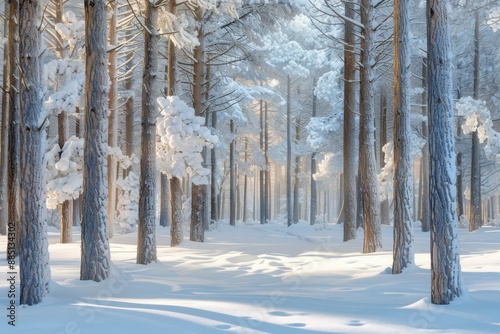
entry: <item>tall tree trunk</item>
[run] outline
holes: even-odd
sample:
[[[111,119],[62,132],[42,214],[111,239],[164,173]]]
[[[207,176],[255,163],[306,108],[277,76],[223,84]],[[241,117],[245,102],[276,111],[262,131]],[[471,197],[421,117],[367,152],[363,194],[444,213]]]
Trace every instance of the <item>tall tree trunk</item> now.
[[[317,209],[317,188],[316,181],[314,178],[316,171],[316,152],[311,152],[311,161],[310,184],[311,191],[310,200],[310,225],[314,225],[316,221]],[[317,97],[315,93],[314,94],[314,90],[316,83],[316,79],[313,87],[312,106],[312,118],[316,117],[317,113]]]
[[[358,170],[357,160],[358,136],[358,127],[356,123],[356,115],[355,111],[356,99],[356,55],[355,51],[356,37],[356,30],[355,25],[349,20],[354,20],[356,15],[355,3],[351,2],[345,2],[345,16],[349,19],[345,21],[344,39],[345,43],[344,48],[344,114],[343,137],[344,158],[343,163],[343,202],[343,214],[344,218],[343,233],[343,242],[356,239],[357,205],[357,187],[356,174]]]
[[[374,115],[373,76],[371,67],[374,62],[372,53],[374,48],[373,23],[373,4],[371,0],[362,0],[361,7],[361,21],[364,26],[362,30],[362,61],[360,96],[362,103],[360,107],[360,165],[363,172],[361,176],[363,191],[364,238],[364,242],[363,253],[375,252],[377,248],[382,247],[380,226],[379,205],[379,195],[377,183],[377,170],[375,158],[374,137]]]
[[[68,243],[72,241],[72,226],[73,212],[72,214],[73,205],[72,201],[68,200],[59,205],[60,223],[60,243]],[[69,135],[69,130],[68,115],[66,111],[61,111],[58,115],[58,144],[61,150],[64,146]],[[63,0],[54,1],[55,7],[55,24],[62,23],[63,11]],[[58,43],[57,51],[61,59],[67,58],[67,49]]]
[[[214,223],[219,220],[219,195],[217,184],[217,171],[218,173],[217,165],[217,161],[216,150],[214,146],[211,150],[211,183],[210,187],[212,201],[211,199],[211,221]],[[212,128],[215,132],[217,128],[217,112],[212,112],[211,123]]]
[[[420,205],[420,212],[421,228],[423,232],[428,232],[430,228],[430,218],[429,195],[429,156],[428,133],[428,121],[422,121],[422,134],[425,140],[424,146],[422,149],[422,171],[421,175],[422,181],[422,188]],[[428,119],[427,102],[427,58],[423,58],[422,63],[422,85],[423,89],[422,96],[422,115]]]
[[[8,196],[9,200],[9,227],[12,226],[15,230],[15,254],[19,252],[21,233],[21,210],[20,187],[21,177],[20,173],[21,163],[21,148],[20,127],[21,119],[19,93],[20,89],[19,70],[19,29],[18,25],[19,19],[19,10],[20,2],[17,0],[11,0],[9,9],[10,13],[9,28],[9,51],[10,83],[9,94],[10,98],[9,103],[10,124],[9,135],[9,179],[8,184],[9,192]]]
[[[266,213],[265,206],[266,208],[265,187],[265,166],[261,166],[259,173],[259,180],[260,202],[260,206],[259,210],[260,214],[260,223],[265,225],[266,221]],[[264,105],[263,100],[260,100],[259,103],[260,115],[259,113],[260,119],[260,132],[259,137],[260,149],[264,154],[264,132],[265,128],[264,123]]]
[[[294,174],[293,205],[293,223],[296,224],[299,222],[300,215],[299,212],[300,208],[299,197],[299,183],[300,161],[300,157],[297,153],[295,157],[294,168]],[[298,145],[300,138],[300,119],[297,119],[295,127],[296,132],[295,137],[296,145]]]
[[[82,198],[82,194],[80,194],[79,197],[73,200],[73,226],[79,226],[81,225],[82,211],[81,213]],[[77,106],[76,111],[77,117],[75,117],[75,134],[78,138],[82,136],[81,125],[84,123],[79,120],[82,115],[80,110]]]
[[[463,293],[458,247],[458,230],[456,212],[455,184],[456,178],[454,166],[455,161],[454,140],[452,128],[453,118],[452,84],[451,71],[451,47],[449,29],[447,19],[448,0],[428,0],[426,12],[427,20],[428,90],[429,135],[430,173],[431,244],[431,302],[435,304],[448,304]]]
[[[293,221],[292,188],[292,150],[291,127],[291,88],[290,77],[288,74],[287,79],[287,114],[286,127],[287,149],[286,182],[286,197],[287,219],[287,225],[290,227]]]
[[[469,231],[473,231],[479,228],[482,224],[482,218],[481,205],[482,205],[481,192],[480,148],[478,132],[477,130],[472,133],[471,174],[470,214],[469,219]],[[480,82],[479,75],[479,48],[480,44],[479,39],[479,13],[476,9],[475,15],[474,50],[474,86],[473,99],[480,99],[479,82]]]
[[[198,39],[199,45],[194,48],[194,54],[193,54],[195,61],[194,65],[193,84],[193,105],[195,112],[195,116],[204,117],[203,85],[205,76],[205,54],[204,45],[205,39],[203,26],[202,24],[198,31]],[[204,230],[206,215],[205,211],[206,191],[207,185],[201,184],[203,185],[192,184],[192,206],[191,215],[190,238],[191,241],[204,242]],[[201,22],[203,15],[203,9],[197,8],[195,15],[195,19],[199,22]],[[204,162],[205,160],[205,148],[202,154]]]
[[[117,4],[117,0],[110,1],[111,16],[109,22],[109,44],[112,48],[109,52],[108,56],[109,62],[108,69],[110,85],[109,89],[108,98],[109,119],[108,122],[108,145],[113,148],[118,146],[118,119],[117,100],[118,96],[117,77],[117,50],[114,48],[117,44],[117,15],[118,9]],[[108,237],[112,239],[113,233],[113,225],[115,220],[116,200],[117,161],[115,155],[108,155],[108,162],[107,170],[108,176]]]
[[[171,243],[171,248],[181,243],[183,239],[183,222],[182,199],[183,192],[182,191],[181,181],[176,177],[172,177],[170,180],[170,197],[171,219],[170,231]],[[169,96],[176,96],[176,75],[177,65],[175,47],[173,40],[169,39],[168,44],[167,75],[167,88]],[[169,1],[169,12],[175,15],[176,7],[175,1]]]
[[[84,152],[83,185],[83,213],[81,231],[81,263],[80,280],[88,280],[101,281],[109,277],[110,271],[110,258],[108,237],[107,206],[107,143],[108,126],[107,111],[107,87],[108,83],[107,66],[108,61],[107,54],[107,18],[106,3],[101,1],[84,0],[85,21],[86,81],[85,131]]]
[[[394,7],[394,169],[394,224],[393,237],[394,241],[392,274],[398,274],[414,262],[413,241],[413,182],[411,148],[411,85],[410,81],[411,75],[410,68],[411,62],[409,46],[410,38],[409,3],[405,0],[394,0]]]
[[[244,178],[243,197],[243,223],[246,223],[247,219],[247,204],[248,204],[247,200],[248,180],[247,172],[245,170]],[[248,160],[248,138],[245,138],[245,150],[244,157],[245,165],[247,164]]]
[[[10,83],[10,73],[8,45],[4,46],[3,59],[4,57],[3,73],[3,87],[5,88],[2,94],[2,103],[1,108],[2,112],[1,127],[0,172],[0,235],[6,235],[8,230],[9,213],[8,208],[8,189],[9,141],[9,126],[8,122],[9,108],[8,98]],[[9,21],[8,19],[4,19],[4,38],[8,39],[8,31]],[[5,1],[4,14],[9,13],[9,2]]]
[[[236,212],[236,181],[235,158],[235,127],[234,122],[231,118],[230,123],[230,133],[231,137],[230,148],[230,155],[229,159],[230,169],[230,195],[229,193],[230,201],[230,210],[229,223],[231,226],[235,226]]]
[[[156,224],[156,140],[156,99],[159,94],[157,79],[158,65],[158,48],[159,36],[156,30],[158,14],[158,10],[156,6],[148,0],[145,0],[145,27],[148,29],[144,31],[144,66],[142,88],[141,145],[139,203],[138,237],[137,254],[137,264],[147,264],[157,261],[156,246],[156,234],[155,230]]]
[[[39,23],[41,19],[41,3],[36,1],[21,0],[19,4],[19,60],[20,72],[23,76],[23,83],[20,87],[20,108],[22,112],[21,151],[21,170],[22,180],[20,184],[21,202],[21,244],[19,256],[20,274],[20,304],[34,305],[40,303],[48,291],[48,285],[50,280],[49,259],[45,215],[45,140],[46,134],[44,117],[46,117],[43,106],[42,62],[42,37]],[[11,1],[11,6],[15,5]]]
[[[381,102],[380,133],[380,156],[379,158],[380,168],[383,168],[385,165],[385,154],[382,149],[388,141],[387,136],[387,98],[385,89],[383,89],[381,93]],[[389,219],[389,199],[385,198],[381,203],[380,211],[381,217],[381,223],[385,225],[390,225]]]
[[[133,72],[128,74],[128,76],[125,80],[125,90],[127,91],[127,95],[125,105],[125,122],[126,130],[125,128],[126,153],[129,157],[133,154],[135,142],[134,125],[135,118],[134,105],[135,95],[133,91],[134,79]],[[134,52],[131,50],[126,53],[126,71],[133,71],[133,64]],[[124,173],[123,177],[126,177],[132,169],[131,165]]]
[[[265,189],[264,196],[266,200],[265,205],[266,210],[265,211],[265,222],[268,222],[270,220],[271,202],[271,195],[270,197],[271,190],[270,169],[270,165],[268,152],[269,148],[268,112],[268,106],[267,102],[264,102],[264,152],[265,170],[264,181],[265,185]]]

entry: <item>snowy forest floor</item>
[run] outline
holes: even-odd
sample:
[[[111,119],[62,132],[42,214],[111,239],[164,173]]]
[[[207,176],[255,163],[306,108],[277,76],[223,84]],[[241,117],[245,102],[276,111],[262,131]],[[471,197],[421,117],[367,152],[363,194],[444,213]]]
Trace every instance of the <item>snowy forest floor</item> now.
[[[0,286],[0,333],[121,333],[348,333],[500,333],[500,227],[485,227],[473,233],[460,229],[461,264],[468,293],[448,306],[435,306],[430,303],[430,276],[429,235],[415,228],[415,266],[400,275],[392,275],[392,227],[383,226],[384,248],[375,254],[362,254],[362,230],[358,231],[358,240],[342,243],[342,226],[338,225],[320,229],[300,223],[289,228],[281,224],[222,226],[206,234],[206,243],[193,243],[186,238],[180,246],[171,249],[168,228],[157,227],[158,263],[145,266],[135,264],[137,233],[117,235],[110,240],[113,269],[111,278],[99,283],[79,280],[80,254],[79,234],[75,231],[75,241],[70,244],[58,244],[58,230],[50,229],[50,261],[52,273],[51,294],[38,306],[17,308],[15,328],[7,325],[8,291],[5,236],[0,237],[0,264],[2,271]]]

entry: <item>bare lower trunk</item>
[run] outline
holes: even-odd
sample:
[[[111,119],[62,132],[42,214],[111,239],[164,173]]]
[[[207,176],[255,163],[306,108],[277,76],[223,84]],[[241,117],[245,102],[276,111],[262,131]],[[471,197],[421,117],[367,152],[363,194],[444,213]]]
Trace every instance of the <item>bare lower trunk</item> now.
[[[166,227],[170,225],[170,200],[168,176],[162,172],[161,177],[161,186],[160,184],[161,189],[160,218],[160,223],[159,221],[160,226]]]
[[[170,202],[172,213],[170,229],[171,243],[171,247],[177,246],[182,242],[183,238],[183,221],[182,210],[182,189],[180,179],[176,177],[170,178],[170,185],[171,193]]]
[[[102,1],[93,2],[89,0],[84,0],[86,38],[85,42],[86,60],[86,88],[84,162],[83,175],[83,212],[81,232],[81,263],[80,280],[88,280],[101,281],[109,277],[111,266],[108,237],[107,204],[107,142],[108,128],[107,107],[108,97],[106,88],[108,84],[107,67],[108,60],[107,53],[107,18],[106,3]]]
[[[20,38],[19,49],[20,71],[23,75],[24,84],[20,88],[20,109],[22,113],[22,123],[21,140],[22,144],[21,167],[22,182],[20,183],[21,221],[21,237],[22,243],[19,254],[20,276],[20,304],[34,305],[40,303],[48,291],[48,286],[50,279],[50,271],[48,261],[48,244],[46,232],[45,207],[45,139],[46,135],[44,120],[45,114],[43,106],[42,63],[41,57],[42,37],[38,22],[41,18],[41,3],[21,0],[19,11],[19,26]]]

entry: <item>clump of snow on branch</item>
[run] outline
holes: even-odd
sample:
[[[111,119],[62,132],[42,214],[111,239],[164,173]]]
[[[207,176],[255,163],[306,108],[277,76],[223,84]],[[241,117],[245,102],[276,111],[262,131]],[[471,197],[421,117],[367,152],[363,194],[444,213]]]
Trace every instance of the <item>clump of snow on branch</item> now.
[[[177,96],[170,96],[166,98],[161,97],[157,99],[161,111],[161,115],[157,123],[157,132],[160,140],[157,146],[157,151],[158,169],[174,177],[185,177],[189,173],[192,178],[192,182],[196,184],[208,184],[210,172],[210,169],[203,166],[203,158],[201,154],[204,147],[211,147],[218,143],[218,137],[212,133],[210,129],[204,126],[205,119],[203,117],[195,116],[195,111],[185,103]]]
[[[68,200],[72,200],[78,198],[83,190],[83,153],[84,139],[73,136],[67,140],[62,149],[57,143],[45,154],[46,162],[47,187],[46,196],[46,204],[48,209],[54,209],[60,204]],[[108,147],[108,155],[114,155],[122,168],[129,168],[133,163],[137,163],[138,159],[133,155],[129,157],[123,154],[119,148],[114,148]]]
[[[394,143],[391,141],[383,146],[382,150],[384,153],[384,166],[381,171],[377,177],[379,185],[380,193],[380,200],[382,201],[386,199],[390,200],[393,198],[393,194],[394,164]],[[410,146],[411,154],[412,158],[417,158],[422,156],[422,149],[425,144],[425,139],[421,137],[412,131],[410,140],[411,148]],[[422,119],[421,115],[416,116],[420,119]]]
[[[83,163],[83,139],[72,135],[66,142],[62,149],[56,143],[51,150],[46,153],[46,171],[47,179],[46,204],[48,209],[55,209],[58,204],[62,204],[64,201],[71,200],[78,198],[83,189],[83,179],[82,175]]]
[[[313,176],[316,181],[321,182],[325,182],[326,184],[330,184],[336,175],[343,170],[343,159],[342,155],[329,152],[324,155],[322,160],[318,163],[317,167],[317,171]]]
[[[139,177],[132,171],[124,178],[119,178],[116,183],[117,188],[120,193],[118,199],[116,221],[115,219],[117,229],[124,233],[131,232],[137,224],[138,218],[139,185]]]
[[[468,134],[477,131],[480,143],[486,142],[484,149],[486,156],[489,160],[496,160],[496,162],[500,164],[500,133],[499,133],[493,129],[493,124],[490,112],[486,105],[485,101],[473,99],[472,97],[468,96],[460,99],[455,106],[459,116],[465,117],[462,127],[463,134]]]
[[[53,60],[45,65],[45,70],[47,86],[50,87],[53,92],[48,98],[45,103],[45,108],[48,110],[58,114],[63,111],[74,112],[77,107],[81,107],[85,78],[85,65],[81,59],[73,59],[65,58],[67,59]]]
[[[308,134],[307,138],[307,142],[313,151],[320,151],[331,150],[330,146],[332,146],[332,138],[336,132],[340,130],[343,124],[343,116],[340,112],[333,115],[326,117],[311,117],[310,121],[306,127]]]
[[[79,42],[83,40],[84,34],[84,21],[78,20],[73,12],[70,11],[63,15],[63,22],[55,24],[55,38],[62,48],[55,48],[59,58],[48,62],[44,67],[44,77],[50,93],[45,103],[45,108],[57,114],[64,111],[69,112],[74,112],[77,107],[81,107],[85,78],[85,65],[82,58],[84,50]],[[63,54],[59,54],[58,50],[64,50]]]

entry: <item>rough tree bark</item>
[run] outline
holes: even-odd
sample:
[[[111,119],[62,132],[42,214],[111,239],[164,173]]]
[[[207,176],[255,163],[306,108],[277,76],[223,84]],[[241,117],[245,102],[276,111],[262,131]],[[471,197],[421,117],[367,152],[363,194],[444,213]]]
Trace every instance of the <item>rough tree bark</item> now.
[[[428,133],[428,121],[422,121],[422,134],[425,140],[424,146],[422,149],[422,171],[421,175],[422,181],[422,188],[420,205],[420,212],[421,228],[423,232],[428,232],[430,228],[430,218],[429,195],[429,156]],[[427,104],[427,59],[423,57],[422,64],[422,85],[423,89],[422,96],[422,115],[427,118],[428,117]]]
[[[413,243],[413,182],[411,148],[411,87],[410,80],[411,76],[410,67],[411,63],[409,45],[410,38],[409,3],[405,0],[394,0],[394,7],[394,169],[394,200],[393,259],[392,274],[398,274],[414,262]]]
[[[72,228],[73,212],[72,214],[73,205],[72,201],[68,200],[59,205],[60,223],[60,243],[68,243],[72,241]],[[61,111],[58,115],[58,144],[61,149],[63,148],[69,135],[69,127],[67,111]],[[55,23],[62,23],[63,11],[63,0],[58,0],[54,2],[55,8]],[[62,59],[66,58],[67,54],[67,49],[60,43],[56,43],[59,56]]]
[[[316,221],[317,209],[317,190],[316,181],[314,178],[316,171],[316,152],[311,152],[311,160],[310,183],[311,192],[310,199],[310,225],[314,225]],[[312,117],[316,117],[317,113],[317,98],[314,92],[316,81],[315,79],[315,84],[313,85],[312,108]]]
[[[3,54],[4,61],[3,70],[3,86],[5,89],[2,96],[1,108],[2,106],[1,133],[0,180],[0,235],[7,235],[7,227],[9,218],[8,205],[8,167],[9,161],[8,157],[9,151],[9,128],[8,121],[9,107],[8,98],[10,83],[9,73],[10,73],[8,45],[5,46]],[[5,19],[4,22],[4,38],[8,39],[8,32],[9,20]],[[5,1],[4,14],[9,13],[9,2]]]
[[[362,67],[360,75],[360,101],[362,101],[362,105],[360,105],[360,164],[362,172],[361,177],[363,189],[364,242],[363,253],[375,252],[377,248],[382,247],[380,226],[379,205],[379,195],[377,181],[377,170],[375,157],[374,136],[374,106],[372,65],[374,64],[373,53],[374,46],[373,23],[374,8],[371,0],[362,0],[361,5],[361,21],[364,27],[362,30],[362,50],[361,59]]]
[[[9,51],[10,83],[9,94],[10,98],[9,103],[9,121],[10,125],[9,132],[9,177],[8,184],[9,192],[8,196],[9,200],[9,225],[14,227],[16,235],[15,253],[17,254],[19,250],[21,231],[20,232],[21,222],[20,179],[21,179],[20,170],[21,165],[20,156],[21,152],[20,125],[21,121],[19,93],[20,89],[19,78],[19,29],[18,25],[19,19],[19,10],[20,2],[17,0],[11,0],[9,11],[10,15],[9,26]]]
[[[85,88],[86,93],[85,120],[83,184],[83,213],[81,231],[81,263],[80,280],[88,280],[101,281],[109,277],[111,264],[109,250],[107,212],[107,144],[108,125],[107,112],[107,87],[108,83],[107,68],[108,59],[107,54],[107,19],[106,2],[102,0],[84,0],[85,20],[86,79]]]
[[[231,135],[229,164],[230,172],[230,191],[229,198],[230,206],[229,223],[231,226],[235,226],[236,214],[236,178],[235,155],[235,127],[234,122],[231,118],[230,123],[230,135]]]
[[[159,36],[156,30],[158,14],[158,10],[156,6],[148,0],[145,0],[145,22],[144,41],[144,64],[142,88],[141,143],[139,198],[138,240],[137,251],[137,264],[147,264],[157,261],[156,246],[156,175],[157,171],[156,166],[156,119],[157,113],[156,102],[159,92],[157,81]]]
[[[472,133],[471,174],[471,184],[469,226],[469,231],[473,231],[479,228],[482,224],[481,174],[480,161],[480,148],[478,132],[477,130]],[[479,52],[480,41],[479,30],[479,13],[476,9],[475,15],[474,44],[474,84],[473,99],[480,99],[479,82],[480,84],[479,73],[479,59],[480,61]]]
[[[429,142],[430,166],[430,199],[431,221],[431,302],[435,304],[448,304],[457,297],[462,296],[462,282],[458,248],[458,227],[456,214],[455,163],[454,140],[452,128],[453,124],[452,80],[451,75],[451,47],[448,23],[447,0],[428,0],[426,8],[427,25],[428,83]]]
[[[270,197],[271,189],[271,181],[270,168],[269,153],[268,155],[269,149],[269,131],[268,126],[269,128],[268,113],[268,103],[264,101],[264,159],[266,168],[265,171],[265,176],[264,180],[265,184],[265,191],[264,196],[266,199],[265,222],[266,221],[270,220],[271,214],[271,195]]]
[[[34,305],[40,303],[48,291],[50,276],[48,246],[45,216],[45,134],[46,115],[43,106],[42,62],[41,58],[42,36],[39,23],[41,19],[41,3],[37,1],[21,0],[19,4],[19,64],[24,84],[20,85],[20,109],[22,113],[22,123],[21,140],[22,144],[21,157],[21,170],[22,180],[20,184],[21,201],[21,245],[19,255],[20,281],[20,304]]]
[[[294,178],[293,185],[294,183],[293,196],[293,223],[296,224],[299,222],[299,212],[300,208],[299,197],[299,177],[298,177],[300,170],[300,157],[297,153],[295,157],[294,168]],[[295,141],[298,145],[300,138],[300,119],[297,119],[295,126]]]
[[[291,227],[293,220],[292,185],[292,155],[291,122],[291,88],[290,77],[288,74],[287,79],[287,88],[286,123],[287,148],[286,181],[286,199],[287,221],[287,225]]]
[[[247,205],[247,201],[248,195],[247,197],[248,187],[248,177],[246,171],[244,175],[243,197],[243,216],[242,220],[245,224],[247,220],[247,209],[248,211]],[[245,165],[248,161],[248,138],[245,138],[245,146],[244,151],[245,149],[244,158]]]
[[[352,2],[345,2],[345,16],[349,19],[345,21],[344,39],[345,43],[344,48],[344,114],[343,137],[344,158],[343,163],[343,201],[343,215],[344,219],[343,232],[343,242],[356,239],[357,205],[357,187],[356,174],[358,170],[357,162],[358,132],[355,109],[356,99],[356,55],[355,51],[356,37],[355,25],[349,20],[354,20],[356,15],[355,4]]]
[[[265,166],[260,167],[259,175],[260,209],[259,208],[260,216],[260,224],[266,224],[266,209],[265,211],[267,199],[265,197]],[[260,126],[259,141],[261,152],[264,152],[264,131],[265,127],[264,122],[264,104],[262,98],[259,102],[259,108]]]
[[[203,86],[205,75],[205,32],[201,23],[197,34],[199,45],[194,48],[193,56],[195,60],[193,72],[193,107],[195,111],[195,116],[204,117],[204,101]],[[192,184],[192,204],[191,214],[190,237],[191,241],[204,242],[205,221],[207,217],[205,207],[206,196],[207,192],[206,189],[207,185],[203,184],[200,185]],[[201,8],[197,8],[195,12],[195,19],[199,22],[201,22],[203,18],[203,11]],[[204,162],[205,160],[205,148],[202,154]]]
[[[109,89],[108,98],[109,119],[108,120],[108,146],[113,148],[118,146],[118,118],[117,101],[118,97],[117,62],[117,50],[113,47],[117,45],[117,13],[118,9],[117,4],[117,0],[112,0],[110,3],[110,10],[112,14],[109,21],[109,43],[112,48],[109,52],[108,56],[109,62],[108,69],[110,85]],[[108,174],[108,237],[112,239],[113,233],[113,226],[115,218],[116,202],[117,159],[115,155],[109,155],[108,160],[107,172]]]
[[[385,89],[383,89],[381,93],[381,107],[380,114],[381,112],[380,123],[380,154],[379,158],[380,168],[383,168],[385,165],[385,154],[382,149],[387,142],[388,141],[387,136],[387,98]],[[381,224],[390,225],[389,218],[389,199],[384,199],[381,203],[380,213],[381,215]]]

